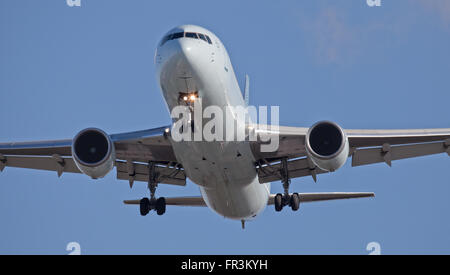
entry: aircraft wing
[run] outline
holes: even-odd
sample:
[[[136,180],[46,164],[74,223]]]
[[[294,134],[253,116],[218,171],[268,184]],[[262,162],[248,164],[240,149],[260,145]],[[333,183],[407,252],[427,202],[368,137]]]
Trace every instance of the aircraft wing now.
[[[352,160],[352,166],[358,166],[376,163],[385,162],[390,166],[392,161],[447,152],[450,153],[450,129],[419,129],[417,130],[344,130],[348,138]],[[155,170],[159,175],[158,182],[176,185],[186,185],[186,177],[182,166],[177,163],[172,147],[164,131],[169,127],[162,127],[153,129],[109,135],[116,149],[116,157],[117,179],[128,180],[131,186],[134,181],[148,182],[149,168],[148,162],[156,162]],[[279,146],[277,151],[267,153],[260,150],[262,142],[250,142],[253,153],[257,161],[256,167],[261,183],[276,181],[281,179],[281,159],[286,158],[290,178],[310,176],[316,181],[318,175],[328,172],[317,167],[306,157],[305,138],[309,128],[287,127],[280,126],[276,133],[279,137]],[[6,167],[13,167],[55,171],[60,177],[64,172],[75,173],[80,173],[72,158],[71,148],[72,142],[71,138],[63,140],[10,143],[0,143],[0,172]]]
[[[436,154],[442,153],[446,153],[450,155],[450,128],[443,128],[441,129],[418,129],[396,130],[357,130],[353,129],[344,131],[348,138],[350,148],[349,155],[352,159],[352,167],[384,162],[391,167],[392,161]],[[280,126],[278,131],[270,134],[279,134],[279,149],[274,152],[262,152],[261,147],[262,142],[251,142],[252,150],[257,161],[256,167],[259,175],[260,182],[263,183],[281,180],[283,175],[281,173],[282,167],[281,159],[287,158],[288,171],[291,178],[310,176],[316,181],[319,174],[328,173],[313,164],[311,160],[307,157],[305,146],[305,139],[309,128],[285,127]]]
[[[147,182],[149,173],[149,161],[154,162],[156,171],[159,175],[158,182],[163,183],[177,185],[186,185],[186,178],[182,166],[178,164],[176,159],[170,142],[166,136],[165,131],[168,127],[160,127],[160,128],[131,132],[110,135],[111,140],[114,144],[116,155],[115,165],[117,169],[117,178],[130,181],[130,187],[134,181],[142,181]],[[71,147],[73,142],[70,138],[63,140],[10,143],[0,143],[0,172],[6,167],[12,167],[54,171],[60,176],[65,172],[74,173],[81,173],[77,167],[72,157]]]

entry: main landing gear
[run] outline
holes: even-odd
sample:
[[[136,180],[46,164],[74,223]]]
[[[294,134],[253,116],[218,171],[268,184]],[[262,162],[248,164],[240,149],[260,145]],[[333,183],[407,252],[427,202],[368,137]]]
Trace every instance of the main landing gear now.
[[[281,160],[281,173],[283,186],[284,190],[284,194],[282,194],[278,193],[275,197],[274,199],[275,211],[280,212],[283,208],[285,206],[290,206],[293,211],[297,211],[299,209],[300,203],[300,198],[298,193],[293,193],[291,196],[289,193],[289,189],[290,181],[288,167],[287,159],[285,158]]]
[[[279,193],[275,197],[274,206],[275,204],[275,211],[280,212],[283,208],[285,206],[290,206],[293,211],[297,211],[299,209],[300,203],[299,195],[298,193],[294,193],[291,195],[283,195]]]
[[[148,187],[150,191],[150,198],[144,198],[140,200],[140,214],[145,217],[151,210],[155,210],[158,215],[163,215],[166,210],[166,201],[164,197],[159,197],[161,198],[156,199],[155,194],[157,186],[157,182],[158,174],[155,170],[155,162],[149,162],[149,176]]]
[[[162,215],[165,213],[166,209],[166,202],[164,197],[162,197],[157,199],[153,200],[146,198],[141,199],[140,204],[140,213],[142,216],[146,216],[151,210],[155,210],[157,214],[158,215]]]

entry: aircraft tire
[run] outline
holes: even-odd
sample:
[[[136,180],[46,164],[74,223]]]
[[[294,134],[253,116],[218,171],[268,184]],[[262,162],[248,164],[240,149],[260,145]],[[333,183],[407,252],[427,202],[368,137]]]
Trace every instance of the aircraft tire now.
[[[148,198],[144,198],[140,200],[140,213],[142,216],[146,216],[149,213],[150,209],[150,200]]]
[[[293,211],[297,211],[299,209],[300,201],[298,193],[294,193],[291,197],[291,207]]]
[[[280,212],[283,209],[282,194],[278,193],[278,195],[277,193],[274,199],[275,210],[276,212]]]
[[[157,215],[163,215],[165,213],[166,209],[166,201],[164,197],[160,197],[162,198],[158,198],[156,202],[156,207],[155,205],[156,209]]]

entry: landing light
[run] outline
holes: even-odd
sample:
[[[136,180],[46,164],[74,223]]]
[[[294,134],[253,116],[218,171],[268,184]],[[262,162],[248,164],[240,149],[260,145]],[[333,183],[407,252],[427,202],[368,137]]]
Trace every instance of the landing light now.
[[[196,97],[195,95],[191,95],[190,98],[191,101],[193,101],[197,98]]]
[[[183,98],[184,101],[187,101],[188,99],[187,95],[186,97],[185,95]]]

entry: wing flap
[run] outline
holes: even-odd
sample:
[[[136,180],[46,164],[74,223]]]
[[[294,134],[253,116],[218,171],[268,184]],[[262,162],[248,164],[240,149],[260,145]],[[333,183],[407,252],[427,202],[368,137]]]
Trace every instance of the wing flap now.
[[[317,167],[313,164],[306,158],[301,158],[303,159],[299,159],[288,161],[288,169],[290,178],[295,178],[308,176],[312,176],[315,182],[318,174],[328,173],[328,172]],[[282,180],[281,173],[281,163],[277,163],[266,163],[266,165],[261,165],[257,168],[259,180],[260,183],[265,183]]]
[[[394,130],[357,130],[355,129],[345,130],[349,140],[350,147],[368,147],[381,146],[387,143],[393,145],[419,143],[442,141],[450,138],[450,128],[444,128],[440,129],[416,129]]]
[[[40,157],[18,156],[5,156],[3,154],[0,158],[0,171],[7,167],[34,169],[52,171],[58,172],[59,177],[63,172],[78,173],[82,173],[75,164],[72,158],[62,158],[58,156],[46,157]]]
[[[430,155],[442,153],[447,152],[450,156],[450,147],[448,142],[437,142],[433,143],[429,143],[406,145],[388,146],[372,148],[359,149],[355,150],[352,156],[352,167],[377,163],[385,162],[389,165],[391,165],[391,161],[396,160],[411,158]]]
[[[117,174],[117,178],[123,180],[129,180],[145,182],[149,182],[149,164],[137,163],[132,162],[130,163],[122,161],[116,161]],[[186,185],[186,177],[183,169],[179,167],[175,164],[176,165],[155,165],[155,171],[158,176],[156,181],[160,183],[173,185],[184,186]]]

